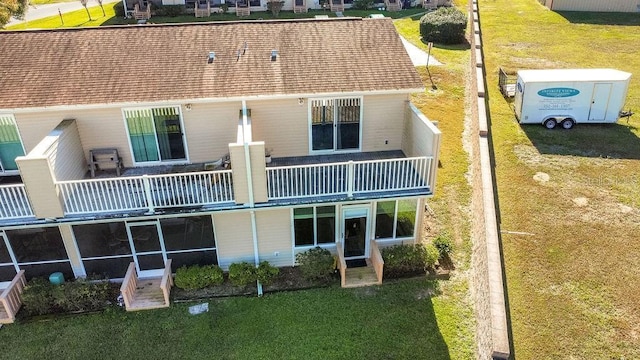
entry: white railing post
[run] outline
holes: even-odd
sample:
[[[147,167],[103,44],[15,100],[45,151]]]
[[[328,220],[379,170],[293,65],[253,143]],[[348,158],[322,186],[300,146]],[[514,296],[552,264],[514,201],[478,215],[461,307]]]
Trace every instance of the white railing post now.
[[[145,194],[145,195],[147,202],[147,206],[149,210],[149,213],[153,213],[155,212],[154,203],[153,199],[151,186],[150,179],[148,175],[143,175],[142,177]]]
[[[354,197],[353,196],[353,192],[355,179],[354,172],[354,163],[351,159],[348,163],[347,185],[347,196],[350,198]]]

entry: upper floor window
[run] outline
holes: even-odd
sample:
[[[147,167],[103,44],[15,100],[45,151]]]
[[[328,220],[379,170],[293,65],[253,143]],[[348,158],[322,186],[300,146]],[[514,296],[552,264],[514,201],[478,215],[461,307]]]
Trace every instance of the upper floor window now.
[[[310,100],[310,123],[311,151],[315,152],[344,151],[355,151],[360,150],[361,136],[362,98],[316,99]]]
[[[165,107],[161,108],[127,109],[123,110],[134,162],[139,163],[170,161],[186,160],[186,154],[184,137],[180,111],[179,107]]]
[[[15,170],[19,170],[15,161],[16,157],[25,155],[25,153],[21,139],[13,115],[0,115],[0,171]]]

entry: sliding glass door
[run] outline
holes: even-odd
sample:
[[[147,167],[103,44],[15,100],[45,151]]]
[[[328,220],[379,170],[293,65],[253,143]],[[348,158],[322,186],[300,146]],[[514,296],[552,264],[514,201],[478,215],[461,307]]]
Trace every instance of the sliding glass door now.
[[[310,101],[310,122],[311,152],[326,152],[355,151],[360,150],[361,128],[361,98],[340,98],[338,99],[318,99]]]
[[[186,160],[186,154],[179,107],[170,107],[168,108],[154,108],[144,109],[124,110],[125,119],[132,151],[135,163],[141,163]]]

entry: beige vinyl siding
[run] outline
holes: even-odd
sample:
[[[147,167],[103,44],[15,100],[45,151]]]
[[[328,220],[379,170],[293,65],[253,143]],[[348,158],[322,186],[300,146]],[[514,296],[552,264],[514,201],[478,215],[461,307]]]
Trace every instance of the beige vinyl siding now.
[[[636,12],[640,11],[640,1],[636,0],[553,0],[551,7],[556,11],[582,11],[605,12]],[[547,4],[549,4],[551,0],[547,0]]]
[[[432,192],[435,192],[436,177],[439,159],[440,143],[442,134],[440,130],[413,105],[407,101],[406,105],[402,149],[405,154],[410,157],[421,156],[429,156],[433,157],[430,169],[429,180],[429,184]]]
[[[73,117],[70,113],[58,112],[47,112],[44,113],[13,114],[20,134],[27,155],[45,137],[64,119]]]
[[[49,160],[45,157],[33,157],[24,156],[16,158],[16,160],[34,214],[37,218],[54,218],[63,217],[64,214],[61,202],[57,195],[53,177],[49,164]]]
[[[184,131],[189,152],[189,158],[191,162],[209,162],[220,158],[229,152],[228,145],[236,141],[237,130],[239,114],[242,104],[239,102],[232,103],[210,104],[192,104],[191,110],[187,110],[183,106],[182,111],[184,127]]]
[[[281,209],[256,212],[256,220],[257,226],[259,255],[260,261],[267,261],[274,266],[293,266],[292,259],[291,219],[290,208]]]
[[[362,151],[374,151],[397,150],[401,148],[402,138],[402,127],[404,110],[409,96],[401,93],[400,95],[385,95],[365,96],[363,100],[362,141]],[[388,140],[388,144],[385,144],[385,140]]]
[[[85,160],[76,121],[71,120],[65,120],[58,126],[54,130],[47,139],[55,139],[44,154],[49,158],[49,162],[53,170],[56,180],[60,181],[82,179],[87,171],[87,164]]]
[[[225,270],[228,270],[228,266],[232,263],[246,261],[254,264],[254,256],[252,230],[251,221],[249,212],[229,212],[227,213],[215,213],[213,216],[216,235],[216,241],[218,256],[219,266]]]
[[[247,107],[251,109],[251,113],[253,133],[253,141],[265,141],[265,148],[272,150],[273,157],[300,156],[305,156],[309,154],[309,138],[308,99],[303,99],[303,104],[299,104],[297,98],[292,99],[261,101],[251,101],[247,102]]]

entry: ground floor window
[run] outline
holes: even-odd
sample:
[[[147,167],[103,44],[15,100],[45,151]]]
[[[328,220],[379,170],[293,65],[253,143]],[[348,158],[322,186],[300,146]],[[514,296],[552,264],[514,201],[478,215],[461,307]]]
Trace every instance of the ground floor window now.
[[[294,232],[294,238],[295,246],[316,246],[320,244],[335,243],[335,206],[316,206],[312,207],[298,208],[293,210]]]
[[[202,265],[211,264],[217,264],[217,257],[215,240],[211,215],[171,218],[141,222],[116,222],[76,225],[72,227],[86,274],[104,275],[110,278],[121,278],[125,276],[128,267],[131,262],[137,262],[140,269],[163,268],[165,259],[172,259],[172,270],[174,271],[181,266],[198,264]]]
[[[401,238],[414,236],[416,220],[417,199],[407,199],[404,200],[380,201],[376,203],[376,220],[375,235],[376,239]]]
[[[10,281],[9,277],[14,276],[20,270],[25,270],[25,276],[29,279],[35,277],[47,277],[54,272],[62,272],[66,278],[73,278],[74,276],[62,238],[57,227],[40,227],[11,230],[6,230],[2,236],[0,247],[0,281]]]

